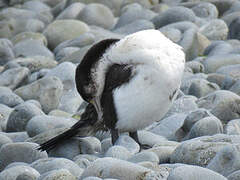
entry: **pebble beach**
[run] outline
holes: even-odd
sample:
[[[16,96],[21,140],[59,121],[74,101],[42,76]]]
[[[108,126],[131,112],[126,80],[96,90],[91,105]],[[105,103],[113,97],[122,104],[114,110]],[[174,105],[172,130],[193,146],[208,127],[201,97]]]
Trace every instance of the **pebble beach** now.
[[[240,0],[0,0],[0,180],[240,180]],[[87,104],[77,92],[75,82],[75,69],[91,46],[104,39],[111,38],[122,38],[129,34],[148,29],[156,29],[163,33],[168,38],[182,47],[186,56],[185,69],[181,86],[176,99],[168,112],[163,118],[144,129],[139,131],[139,141],[149,148],[141,149],[138,143],[124,132],[113,146],[111,142],[110,132],[99,132],[94,136],[72,138],[48,152],[36,150],[40,144],[65,131],[79,120]]]

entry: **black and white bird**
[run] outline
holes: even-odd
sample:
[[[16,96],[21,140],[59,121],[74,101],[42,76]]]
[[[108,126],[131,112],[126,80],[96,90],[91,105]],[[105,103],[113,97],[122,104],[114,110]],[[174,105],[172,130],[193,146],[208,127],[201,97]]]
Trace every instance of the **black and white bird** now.
[[[76,86],[79,93],[85,101],[90,102],[82,116],[80,121],[73,125],[70,129],[54,138],[40,145],[39,149],[44,150],[49,150],[68,138],[76,135],[85,136],[94,133],[99,130],[110,130],[113,144],[115,143],[118,137],[120,132],[126,132],[139,143],[137,131],[146,127],[159,120],[166,114],[175,98],[180,87],[181,80],[184,69],[185,55],[181,47],[171,41],[167,38],[158,30],[144,30],[127,36],[122,39],[108,39],[101,41],[90,48],[76,69]]]

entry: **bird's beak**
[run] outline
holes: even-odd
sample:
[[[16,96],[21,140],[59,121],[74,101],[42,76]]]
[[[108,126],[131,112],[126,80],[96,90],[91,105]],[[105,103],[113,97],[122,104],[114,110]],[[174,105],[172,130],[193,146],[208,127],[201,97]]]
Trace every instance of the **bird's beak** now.
[[[95,97],[94,99],[90,100],[90,103],[94,105],[92,106],[94,106],[96,111],[98,115],[98,120],[101,120],[103,116],[103,114],[100,102],[100,97]]]

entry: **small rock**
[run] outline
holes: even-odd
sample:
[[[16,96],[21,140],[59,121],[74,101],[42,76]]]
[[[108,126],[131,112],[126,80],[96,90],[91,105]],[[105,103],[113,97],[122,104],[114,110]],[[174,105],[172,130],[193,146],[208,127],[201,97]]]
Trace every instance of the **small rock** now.
[[[191,129],[189,133],[189,138],[191,139],[197,137],[203,136],[212,135],[220,133],[223,133],[223,126],[220,120],[217,118],[213,116],[209,116],[211,117],[206,117],[202,119],[201,119],[194,124]]]
[[[208,57],[216,55],[218,57],[220,57],[220,55],[224,55],[231,54],[233,51],[233,46],[229,43],[228,43],[225,41],[215,41],[213,42],[207,46],[203,53],[204,56],[208,56]]]
[[[228,180],[239,180],[240,176],[240,170],[234,172],[228,176],[227,177]]]
[[[85,169],[92,164],[88,159],[79,157],[75,157],[74,160],[75,163],[78,164],[79,167]]]
[[[151,148],[144,151],[142,152],[153,152],[156,156],[157,154],[158,159],[158,163],[156,164],[168,163],[170,162],[170,158],[172,154],[176,148],[176,147],[180,144],[174,141],[164,141],[155,145]]]
[[[224,90],[230,90],[230,89],[234,84],[236,81],[231,77],[223,74],[215,73],[212,73],[208,74],[207,80],[210,82],[218,84],[219,87]]]
[[[223,123],[227,123],[230,120],[240,118],[239,112],[240,104],[240,97],[237,95],[229,91],[223,90],[218,90],[208,95],[197,100],[197,103],[200,108],[204,108],[210,110],[211,113],[215,116],[219,118]]]
[[[75,162],[76,159],[83,158],[84,158],[91,162],[91,163],[100,158],[96,156],[91,154],[81,154],[77,155],[74,159]]]
[[[230,145],[222,148],[210,162],[207,167],[207,168],[219,173],[226,177],[235,171],[240,170],[240,150],[240,146],[238,145]]]
[[[191,84],[189,88],[188,93],[190,95],[196,96],[198,98],[205,96],[208,94],[217,90],[220,90],[220,88],[217,84],[208,82],[207,80],[203,79],[194,79]]]
[[[206,18],[213,19],[218,18],[218,11],[216,7],[216,6],[211,3],[207,2],[201,2],[199,3],[191,9],[194,11],[195,15],[202,18]]]
[[[53,59],[45,56],[32,56],[34,57],[21,58],[17,58],[13,61],[16,62],[23,67],[27,67],[31,72],[32,73],[37,71],[41,71],[39,70],[46,68],[50,68],[50,69],[55,67],[57,66],[57,62]]]
[[[77,47],[65,47],[67,48],[63,48],[56,53],[56,61],[61,61],[61,59],[66,58],[66,57],[71,55],[73,53],[81,49]]]
[[[63,89],[63,85],[61,81],[58,77],[53,76],[50,76],[43,78],[36,81],[32,83],[25,86],[23,86],[15,90],[15,93],[21,97],[25,100],[34,99],[38,100],[41,104],[43,108],[44,112],[49,112],[52,110],[57,108],[59,104],[61,96],[62,96]]]
[[[77,17],[78,15],[85,6],[85,4],[78,2],[74,3],[73,3],[63,10],[56,18],[57,20],[62,19],[77,19]]]
[[[47,153],[38,151],[36,148],[38,145],[34,143],[22,142],[18,142],[20,143],[9,143],[2,146],[0,150],[0,159],[1,163],[0,166],[0,170],[2,170],[9,164],[13,162],[20,162],[31,163],[39,159],[46,158],[48,157]]]
[[[101,142],[95,137],[86,137],[79,139],[81,148],[81,153],[84,154],[93,154],[97,152],[101,152]]]
[[[38,179],[39,180],[52,180],[57,179],[55,180],[59,179],[74,180],[76,180],[76,177],[71,174],[69,170],[65,169],[59,169],[57,170],[52,170],[42,174]]]
[[[206,168],[204,168],[197,166],[185,165],[173,169],[170,173],[168,177],[168,180],[176,180],[180,179],[189,180],[203,180],[201,179],[208,180],[227,180],[225,177],[217,173]]]
[[[39,172],[32,168],[28,166],[23,165],[19,165],[3,170],[0,174],[0,179],[9,180],[13,180],[11,179],[18,180],[35,180],[40,176]],[[21,179],[21,177],[26,177],[23,179]]]
[[[239,16],[236,18],[230,23],[229,28],[229,32],[228,37],[231,39],[239,39],[240,41],[240,35],[239,30],[240,20]]]
[[[231,86],[232,87],[228,90],[235,93],[239,95],[240,97],[240,80],[238,80]]]
[[[87,5],[79,12],[77,19],[78,19],[88,24],[89,25],[94,25],[102,27],[106,29],[111,29],[113,26],[115,22],[114,21],[114,16],[110,9],[106,6],[102,4],[96,3],[92,3]]]
[[[13,109],[3,104],[0,104],[0,129],[2,129],[2,131],[6,131],[6,127],[7,121],[9,117],[9,116],[13,110]]]
[[[1,148],[4,144],[11,143],[12,143],[12,140],[8,137],[2,134],[0,134],[0,150]]]
[[[13,49],[16,57],[24,57],[39,56],[43,56],[48,57],[54,59],[54,56],[52,52],[44,46],[43,47],[42,43],[37,40],[28,39],[26,40],[21,41],[16,44],[15,45]]]
[[[0,133],[8,137],[14,142],[23,142],[30,137],[28,136],[27,132],[23,131],[25,132],[19,132],[5,133],[1,132],[3,133]]]
[[[127,35],[130,34],[137,32],[142,30],[153,29],[155,28],[152,22],[148,21],[149,20],[139,19],[140,20],[136,20],[130,23],[120,27],[116,29],[115,28],[113,32]]]
[[[32,1],[28,1],[24,2],[23,6],[22,7],[23,9],[27,9],[32,11],[35,12],[40,12],[38,13],[43,12],[50,11],[51,9],[49,6],[44,3],[40,1],[30,0]]]
[[[9,116],[9,119],[8,119],[6,131],[9,132],[17,132],[24,131],[29,120],[33,117],[37,115],[42,115],[44,114],[41,109],[40,109],[35,105],[31,103],[22,103],[14,108],[14,109]]]
[[[137,163],[147,161],[151,162],[159,164],[157,163],[159,163],[159,159],[157,155],[153,152],[147,151],[142,151],[144,152],[140,152],[127,159],[127,161],[134,163]]]
[[[87,177],[92,176],[103,178],[114,178],[128,180],[138,179],[140,177],[143,179],[162,179],[159,177],[161,177],[160,173],[154,172],[149,169],[148,169],[136,164],[121,160],[112,158],[99,158],[98,160],[94,161],[92,165],[85,169],[81,177],[81,179],[83,179]]]
[[[48,25],[48,26],[44,31],[43,33],[46,37],[48,41],[50,50],[51,49],[54,49],[57,45],[64,41],[71,39],[73,39],[88,31],[89,31],[89,27],[84,23],[80,21],[76,20],[57,20]],[[67,29],[65,27],[72,27]]]
[[[118,159],[125,160],[129,159],[132,155],[128,150],[128,149],[122,146],[117,145],[113,145],[115,146],[110,147],[107,151],[104,156],[106,157],[110,157]]]
[[[0,85],[0,103],[8,106],[9,107],[14,107],[24,102],[21,97],[20,97],[14,93],[13,93],[11,89],[7,87],[1,87]]]
[[[228,65],[235,65],[240,63],[240,55],[236,54],[225,54],[221,55],[216,55],[207,57],[203,63],[206,70],[206,73],[212,73],[216,72],[218,68]]]
[[[170,160],[171,163],[180,163],[196,165],[204,167],[208,165],[210,161],[214,158],[217,152],[221,150],[224,146],[229,145],[233,143],[238,143],[238,139],[237,141],[238,136],[234,137],[234,136],[225,135],[221,134],[216,134],[218,135],[208,136],[204,136],[189,140],[182,142],[175,150],[172,154]]]
[[[197,61],[188,61],[186,64],[187,67],[191,68],[193,73],[204,73],[204,68],[203,64]]]
[[[36,40],[42,44],[42,45],[47,46],[47,41],[46,37],[42,34],[41,33],[29,32],[23,32],[21,33],[20,33],[13,37],[11,40],[13,43],[14,44],[16,44],[22,41],[32,39],[32,40]]]
[[[2,38],[1,40],[0,38],[0,56],[1,58],[0,65],[3,65],[11,60],[15,57],[14,53],[12,49],[13,47],[12,42],[7,39]]]
[[[240,135],[240,119],[235,119],[230,121],[229,121],[225,127],[225,133],[231,135]]]
[[[185,132],[189,132],[194,124],[201,119],[202,119],[206,117],[213,116],[209,111],[203,108],[200,108],[196,110],[189,113],[186,117],[184,121],[184,123],[182,127],[182,128]]]
[[[211,20],[206,24],[201,27],[200,27],[199,31],[209,39],[212,40],[225,40],[227,39],[228,31],[228,27],[224,21],[220,19],[215,19]]]
[[[47,158],[43,159],[40,159],[36,161],[31,164],[31,167],[35,169],[41,174],[54,170],[66,169],[73,175],[77,177],[80,177],[83,171],[77,164],[70,160],[63,158]]]
[[[235,79],[235,80],[239,80],[240,78],[240,64],[235,64],[237,65],[231,65],[223,66],[218,69],[217,69],[216,73],[224,74],[229,76]]]
[[[133,140],[130,136],[125,135],[121,135],[117,140],[114,145],[116,145],[124,147],[132,154],[134,154],[138,152],[139,152],[140,148],[139,144]]]
[[[154,24],[157,29],[169,24],[181,21],[186,21],[195,22],[195,19],[196,17],[193,11],[190,9],[184,7],[180,7],[181,6],[177,7],[173,7],[166,11],[162,13],[157,16],[152,20]]]
[[[10,88],[11,89],[15,89],[21,85],[27,78],[30,72],[28,68],[22,67],[19,67],[15,68],[9,69],[0,74],[0,86],[5,86]]]
[[[76,121],[76,120],[72,118],[68,118],[58,117],[43,115],[39,115],[37,116],[33,116],[35,117],[31,118],[27,124],[26,129],[29,136],[32,137],[37,135],[50,129],[65,127],[70,127],[77,122]]]
[[[151,129],[149,130],[152,132],[158,135],[166,137],[169,140],[177,140],[181,137],[178,137],[177,132],[182,126],[186,117],[186,114],[181,113],[177,113],[175,114],[163,119],[160,121],[153,124]]]

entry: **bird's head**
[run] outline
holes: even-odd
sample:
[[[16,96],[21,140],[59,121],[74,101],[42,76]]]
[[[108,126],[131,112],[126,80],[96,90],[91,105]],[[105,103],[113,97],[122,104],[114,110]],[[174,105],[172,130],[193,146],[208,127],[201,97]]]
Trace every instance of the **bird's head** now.
[[[101,105],[100,101],[101,99],[101,95],[103,88],[104,84],[104,80],[102,83],[99,79],[99,76],[103,76],[100,79],[104,79],[104,78],[105,74],[100,74],[102,73],[97,72],[97,67],[100,63],[99,62],[101,58],[109,47],[116,42],[120,40],[118,39],[106,39],[92,46],[85,55],[80,63],[76,69],[75,80],[77,89],[82,98],[86,101],[93,104],[97,111],[99,116],[102,115]]]

